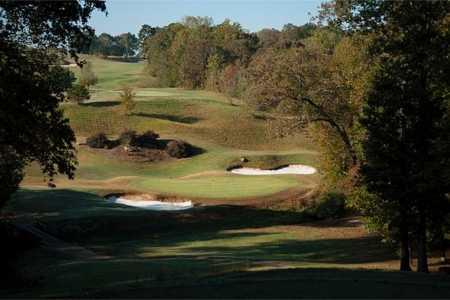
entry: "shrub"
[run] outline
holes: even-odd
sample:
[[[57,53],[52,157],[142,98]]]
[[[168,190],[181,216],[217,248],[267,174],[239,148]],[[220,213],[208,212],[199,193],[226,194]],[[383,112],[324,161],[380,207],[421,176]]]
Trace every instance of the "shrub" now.
[[[119,137],[118,140],[120,144],[124,145],[128,145],[130,144],[136,139],[137,135],[136,131],[131,130],[127,130],[123,132],[122,132]]]
[[[95,135],[87,138],[86,142],[89,147],[94,148],[110,148],[112,144],[112,143],[107,137],[104,133],[99,133]]]
[[[123,110],[126,115],[130,115],[136,106],[136,103],[134,99],[135,97],[135,93],[134,93],[132,88],[130,87],[124,87],[121,92],[120,97],[122,104]]]
[[[150,130],[142,134],[143,135],[138,135],[133,137],[130,142],[130,145],[138,147],[152,148],[156,148],[158,145],[158,141],[156,140],[160,137],[159,136],[158,134]]]
[[[98,81],[98,79],[94,73],[92,69],[92,63],[90,62],[86,62],[81,69],[80,74],[80,81],[79,79],[80,85],[84,86],[88,89],[90,86],[95,85]]]
[[[90,99],[90,94],[88,89],[84,86],[78,84],[74,84],[71,88],[67,90],[67,99],[72,102],[81,103],[83,100]]]
[[[180,158],[187,157],[191,155],[192,153],[192,146],[188,143],[184,141],[180,140],[173,140],[168,143],[166,147],[166,151],[171,157]]]
[[[344,194],[336,192],[328,192],[321,196],[316,204],[313,208],[313,214],[319,219],[323,219],[338,218],[344,216],[345,212],[345,207],[346,197]]]

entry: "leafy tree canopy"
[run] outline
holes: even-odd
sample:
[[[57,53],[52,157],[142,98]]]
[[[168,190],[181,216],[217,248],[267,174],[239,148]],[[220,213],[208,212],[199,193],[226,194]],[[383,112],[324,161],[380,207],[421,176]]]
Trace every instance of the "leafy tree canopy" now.
[[[64,93],[73,80],[67,72],[60,67],[54,65],[55,57],[48,52],[47,48],[62,48],[74,54],[85,46],[85,39],[93,30],[86,24],[92,11],[96,9],[105,10],[105,2],[96,0],[76,1],[61,2],[47,1],[0,1],[0,71],[2,75],[0,81],[0,143],[0,158],[1,180],[0,205],[4,204],[15,190],[22,177],[24,166],[32,161],[38,162],[44,174],[52,178],[58,172],[73,177],[76,164],[74,146],[75,136],[58,105],[64,98]],[[57,80],[61,77],[65,80]]]

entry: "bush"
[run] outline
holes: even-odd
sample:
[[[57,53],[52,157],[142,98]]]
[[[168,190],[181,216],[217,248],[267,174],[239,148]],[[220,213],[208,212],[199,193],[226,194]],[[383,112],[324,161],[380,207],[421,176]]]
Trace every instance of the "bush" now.
[[[80,71],[80,81],[79,79],[80,85],[87,87],[89,89],[90,86],[95,85],[98,81],[98,79],[94,73],[92,69],[92,63],[90,62],[86,62],[83,66]]]
[[[122,132],[119,137],[118,140],[121,145],[128,145],[130,144],[136,139],[137,135],[136,131],[131,130],[127,130],[123,132]]]
[[[78,103],[81,103],[83,100],[90,99],[90,94],[88,89],[84,86],[77,84],[76,84],[71,87],[71,88],[67,90],[67,99],[70,101]]]
[[[188,143],[181,140],[173,140],[168,143],[166,147],[166,151],[171,157],[180,158],[187,157],[191,155],[192,153],[192,146]]]
[[[125,114],[126,115],[130,115],[136,106],[136,101],[134,100],[135,96],[135,92],[134,94],[132,87],[124,87],[121,92],[120,97],[122,104],[123,110]]]
[[[158,144],[158,143],[157,139],[160,138],[158,134],[150,130],[148,131],[147,131],[141,135],[134,136],[131,140],[130,143],[131,146],[141,147],[148,148],[157,148]]]
[[[346,197],[344,194],[336,192],[328,192],[321,196],[316,204],[313,208],[313,213],[317,219],[322,219],[339,218],[345,215],[345,207]]]
[[[112,144],[112,143],[107,137],[104,133],[99,133],[95,135],[87,138],[86,142],[89,147],[94,148],[111,148]]]

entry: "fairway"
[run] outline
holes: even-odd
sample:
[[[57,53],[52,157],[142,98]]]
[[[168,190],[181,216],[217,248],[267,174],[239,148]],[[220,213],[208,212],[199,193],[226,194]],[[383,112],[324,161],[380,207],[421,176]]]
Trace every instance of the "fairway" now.
[[[244,156],[249,160],[248,166],[271,168],[294,163],[310,165],[315,165],[316,152],[304,136],[291,137],[282,139],[271,136],[268,132],[266,122],[255,117],[245,105],[230,105],[225,97],[216,93],[198,90],[186,90],[175,88],[151,88],[139,86],[144,68],[144,62],[130,63],[113,61],[92,57],[86,57],[92,64],[99,81],[92,90],[92,99],[81,105],[69,103],[63,105],[63,109],[77,135],[80,144],[89,136],[102,131],[113,138],[128,128],[140,132],[152,130],[160,134],[163,139],[176,138],[183,139],[201,149],[200,154],[190,158],[145,164],[121,160],[102,151],[91,149],[84,145],[78,146],[79,167],[72,182],[58,176],[55,182],[57,186],[67,187],[108,189],[112,186],[109,182],[114,182],[114,190],[162,194],[166,195],[207,199],[232,199],[267,196],[295,188],[314,188],[320,175],[284,175],[257,177],[232,174],[225,170]],[[135,90],[137,105],[132,114],[128,116],[123,114],[119,99],[120,87],[131,84]],[[32,167],[28,171],[24,186],[34,187],[42,185],[39,170]]]

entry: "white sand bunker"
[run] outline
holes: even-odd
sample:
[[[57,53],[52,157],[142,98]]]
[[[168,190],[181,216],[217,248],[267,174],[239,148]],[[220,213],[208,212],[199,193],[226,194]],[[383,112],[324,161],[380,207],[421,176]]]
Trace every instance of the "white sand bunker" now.
[[[249,168],[245,167],[241,168],[238,168],[231,170],[232,173],[242,175],[272,175],[293,174],[308,175],[316,173],[318,171],[314,168],[309,166],[296,164],[294,165],[290,165],[282,168],[270,170],[266,170],[255,168]]]
[[[109,200],[114,203],[121,204],[134,207],[151,210],[162,211],[176,211],[189,209],[193,207],[192,201],[174,202],[166,202],[151,200],[132,200],[121,197],[110,197]]]

